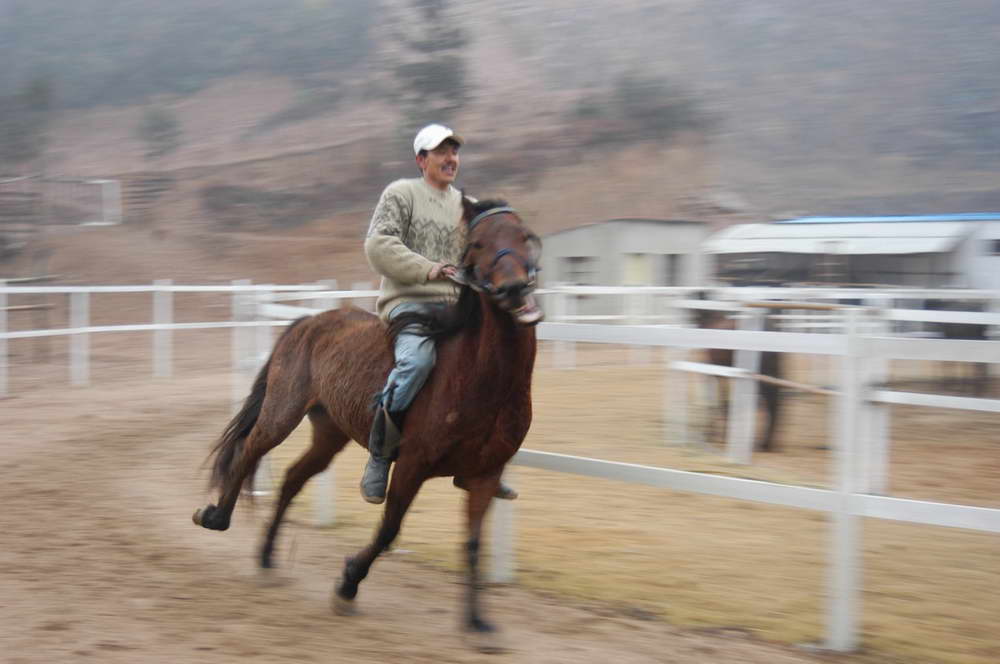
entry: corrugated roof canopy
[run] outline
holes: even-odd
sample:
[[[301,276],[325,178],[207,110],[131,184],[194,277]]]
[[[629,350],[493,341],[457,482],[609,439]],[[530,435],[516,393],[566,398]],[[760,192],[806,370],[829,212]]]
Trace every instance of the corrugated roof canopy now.
[[[727,254],[732,253],[759,253],[842,254],[900,254],[939,253],[949,251],[973,230],[970,224],[959,222],[876,222],[870,223],[776,224],[743,224],[730,227],[710,237],[703,247],[707,253]]]

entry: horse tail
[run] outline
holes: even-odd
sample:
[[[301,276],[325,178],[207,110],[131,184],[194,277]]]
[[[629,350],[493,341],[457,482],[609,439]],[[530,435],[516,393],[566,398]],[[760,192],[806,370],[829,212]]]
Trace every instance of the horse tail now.
[[[257,375],[250,392],[239,412],[231,419],[211,452],[212,468],[210,487],[217,488],[223,485],[232,472],[235,462],[241,455],[245,441],[257,423],[265,397],[269,371],[274,350]],[[296,327],[310,316],[303,316],[292,322],[285,330],[275,344],[275,350],[286,336]],[[248,481],[252,481],[253,471],[248,476]]]

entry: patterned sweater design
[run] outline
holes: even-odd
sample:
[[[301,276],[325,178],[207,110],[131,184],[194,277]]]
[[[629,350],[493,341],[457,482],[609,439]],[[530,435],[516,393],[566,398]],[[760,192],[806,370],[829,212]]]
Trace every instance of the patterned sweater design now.
[[[385,188],[374,211],[364,246],[367,259],[372,268],[382,276],[377,307],[379,317],[386,320],[393,307],[406,302],[429,302],[454,301],[457,297],[457,286],[449,281],[427,281],[428,274],[435,263],[458,264],[465,246],[465,229],[462,220],[461,192],[450,185],[446,191],[437,190],[420,178],[396,180]]]

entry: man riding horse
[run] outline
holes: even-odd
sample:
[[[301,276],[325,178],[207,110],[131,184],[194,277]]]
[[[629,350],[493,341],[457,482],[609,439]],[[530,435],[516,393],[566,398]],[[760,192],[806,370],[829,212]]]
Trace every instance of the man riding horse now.
[[[457,300],[458,288],[453,281],[466,241],[466,227],[462,220],[462,193],[453,186],[459,167],[459,151],[465,140],[441,124],[431,124],[418,131],[413,144],[415,159],[422,177],[396,180],[385,188],[374,211],[364,246],[370,266],[382,276],[377,307],[378,316],[387,324],[404,313],[425,313]],[[436,362],[435,343],[418,324],[407,325],[394,339],[395,363],[383,389],[375,397],[376,413],[369,440],[370,456],[361,480],[361,494],[368,503],[380,504],[385,500],[391,463],[397,455],[405,413],[430,374]],[[502,483],[496,497],[513,500],[518,494]]]

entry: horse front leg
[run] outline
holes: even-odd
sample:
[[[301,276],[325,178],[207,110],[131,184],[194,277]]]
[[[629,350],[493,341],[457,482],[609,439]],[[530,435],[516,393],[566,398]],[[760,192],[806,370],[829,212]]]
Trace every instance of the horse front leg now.
[[[500,473],[493,476],[465,480],[468,488],[467,507],[467,521],[468,537],[465,547],[467,567],[467,583],[465,597],[465,629],[469,632],[470,644],[480,652],[498,652],[505,649],[500,643],[494,626],[483,618],[480,603],[480,595],[483,585],[479,568],[482,526],[483,520],[492,500],[500,485]]]
[[[273,554],[276,540],[285,514],[293,500],[310,478],[327,469],[332,459],[349,441],[348,437],[331,427],[319,427],[314,420],[312,445],[286,473],[272,520],[266,531],[259,553],[259,565],[262,570],[273,569]]]
[[[404,516],[426,477],[425,473],[397,462],[393,470],[389,486],[382,520],[372,543],[353,556],[346,559],[341,578],[333,594],[332,605],[334,612],[340,615],[353,615],[356,611],[354,604],[360,582],[367,576],[371,566],[379,555],[388,548],[398,535]]]

